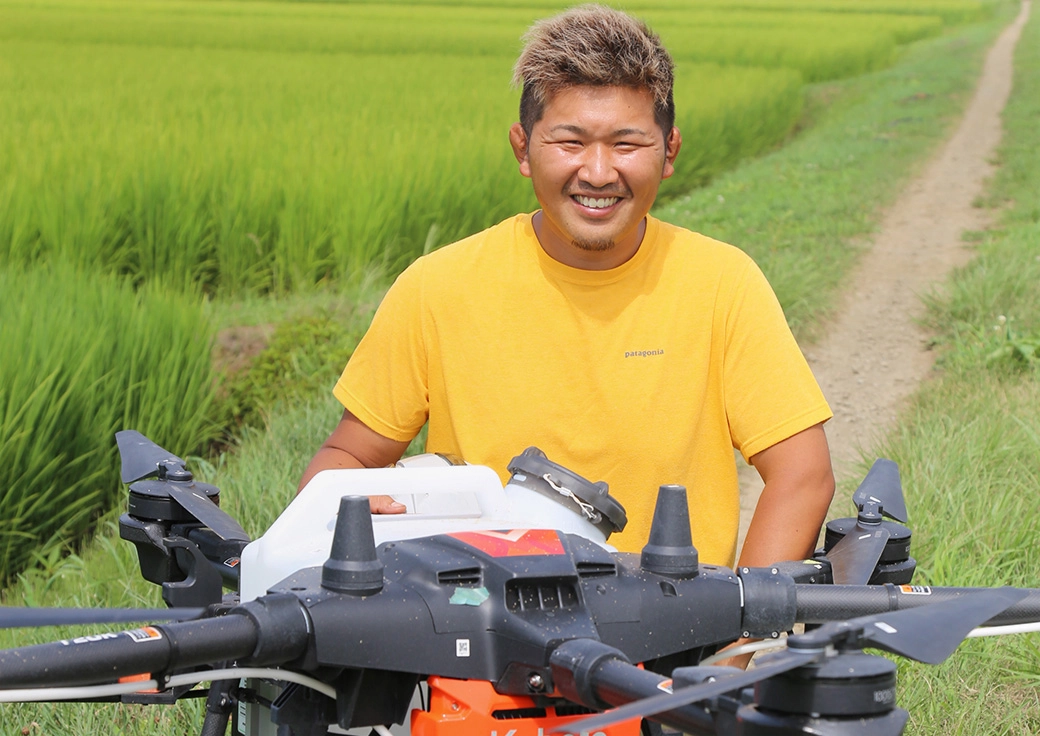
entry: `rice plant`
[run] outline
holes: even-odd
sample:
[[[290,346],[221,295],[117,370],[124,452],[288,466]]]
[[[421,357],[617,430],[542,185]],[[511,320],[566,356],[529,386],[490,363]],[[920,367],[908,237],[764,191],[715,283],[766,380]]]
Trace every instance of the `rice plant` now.
[[[0,343],[5,346],[5,358],[0,363],[0,503],[4,510],[0,523],[0,579],[7,580],[37,553],[74,546],[99,512],[112,504],[119,486],[113,433],[133,427],[173,446],[193,451],[214,438],[218,427],[210,416],[215,388],[210,365],[211,331],[198,303],[185,296],[149,287],[137,293],[117,279],[83,275],[65,264],[28,270],[0,268]]]

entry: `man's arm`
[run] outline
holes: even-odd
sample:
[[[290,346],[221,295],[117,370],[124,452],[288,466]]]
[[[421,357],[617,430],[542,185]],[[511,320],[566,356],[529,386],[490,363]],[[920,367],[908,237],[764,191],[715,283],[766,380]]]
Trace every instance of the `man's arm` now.
[[[754,455],[750,459],[765,483],[740,555],[739,566],[759,567],[782,561],[807,558],[813,552],[835,488],[829,450],[822,424],[817,424]],[[752,657],[748,654],[719,661],[715,664],[745,668]],[[754,640],[741,638],[729,646],[736,646]]]
[[[321,446],[308,465],[298,486],[297,493],[320,471],[328,469],[385,467],[399,461],[409,442],[397,441],[383,436],[374,431],[345,409],[343,416],[334,430]],[[403,513],[405,509],[403,505],[396,502],[389,496],[373,496],[370,500],[373,513]]]
[[[761,476],[765,484],[745,539],[739,561],[740,566],[763,566],[781,561],[807,558],[814,551],[822,525],[834,493],[835,485],[827,442],[822,424],[817,424],[754,455],[750,460]]]

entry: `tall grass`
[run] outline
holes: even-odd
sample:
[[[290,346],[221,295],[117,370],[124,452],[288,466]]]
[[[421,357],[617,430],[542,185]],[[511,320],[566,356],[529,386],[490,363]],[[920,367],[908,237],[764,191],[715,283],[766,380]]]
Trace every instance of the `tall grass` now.
[[[427,248],[449,242],[535,204],[528,183],[518,175],[504,133],[515,114],[516,94],[507,88],[510,59],[494,57],[475,67],[467,57],[250,54],[246,65],[240,51],[120,48],[117,54],[84,45],[58,49],[44,44],[8,42],[1,52],[20,59],[0,123],[0,239],[0,261],[29,264],[46,255],[72,262],[84,269],[125,274],[138,283],[150,280],[227,295],[292,291],[332,279],[357,281],[372,269],[397,269]],[[681,123],[690,130],[702,155],[688,156],[677,181],[684,189],[787,135],[802,109],[798,77],[787,71],[748,70],[683,64],[680,70]],[[22,88],[48,90],[45,94],[12,94]]]
[[[627,0],[623,7],[641,13],[652,13],[659,10],[680,10],[684,12],[696,12],[721,9],[728,11],[738,10],[799,13],[804,12],[819,12],[845,14],[873,13],[911,15],[937,15],[946,23],[955,24],[981,20],[992,14],[994,4],[988,0],[912,0],[908,3],[897,0],[858,0],[853,3],[842,0],[692,0]],[[575,4],[566,0],[498,0],[495,9],[502,11],[533,9],[543,12],[568,7]],[[417,7],[443,5],[445,0],[317,0],[332,5],[348,4],[355,5],[405,5]],[[452,0],[451,5],[473,10],[487,5],[487,0]]]
[[[0,365],[0,579],[5,580],[20,570],[38,548],[67,547],[82,535],[100,508],[109,508],[119,487],[113,433],[132,426],[173,447],[194,450],[215,436],[216,424],[208,417],[215,389],[210,364],[211,333],[198,305],[185,297],[148,287],[137,294],[119,280],[82,275],[67,265],[29,270],[0,268],[0,341],[6,354]]]
[[[125,0],[44,0],[31,4],[0,0],[0,262],[28,265],[47,255],[95,270],[228,296],[290,292],[326,282],[357,282],[373,271],[395,271],[420,253],[536,205],[525,181],[516,175],[504,132],[516,115],[517,94],[507,86],[522,30],[545,9],[525,8],[233,2],[130,3]],[[782,4],[767,13],[778,27],[766,28],[748,12],[729,14],[712,5],[681,14],[677,2],[661,2],[661,29],[680,64],[676,98],[689,145],[668,191],[683,191],[784,139],[802,110],[800,81],[833,78],[883,66],[892,60],[897,29],[908,39],[938,31],[936,17],[781,12]]]
[[[808,83],[853,76],[886,67],[894,60],[896,45],[893,37],[887,33],[864,30],[849,24],[839,30],[832,28],[832,33],[821,33],[821,29],[797,27],[763,28],[752,27],[719,29],[696,26],[677,26],[662,28],[662,38],[676,58],[697,61],[720,61],[732,64],[773,68],[788,68],[798,70]]]
[[[775,31],[803,31],[814,30],[819,34],[847,35],[850,29],[857,29],[869,35],[881,33],[890,35],[897,43],[902,44],[936,35],[944,28],[943,17],[916,10],[913,5],[906,6],[916,14],[865,12],[857,12],[851,4],[843,12],[811,11],[796,11],[781,7],[752,10],[721,6],[703,7],[696,5],[682,10],[648,9],[639,13],[654,27],[665,34],[673,26],[689,26],[711,30],[724,37],[740,37],[744,29],[769,29]]]

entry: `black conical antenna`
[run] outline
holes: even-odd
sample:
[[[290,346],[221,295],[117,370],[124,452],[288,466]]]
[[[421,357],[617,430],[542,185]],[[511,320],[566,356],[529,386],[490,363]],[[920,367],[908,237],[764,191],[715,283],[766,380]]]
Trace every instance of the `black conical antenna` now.
[[[372,595],[382,590],[384,566],[377,557],[369,502],[368,498],[359,496],[344,496],[341,500],[329,558],[323,565],[321,586],[326,589],[358,596]]]
[[[680,485],[662,485],[659,489],[649,539],[641,554],[641,567],[645,570],[670,577],[687,578],[696,576],[698,572],[698,553],[692,542],[686,488]]]

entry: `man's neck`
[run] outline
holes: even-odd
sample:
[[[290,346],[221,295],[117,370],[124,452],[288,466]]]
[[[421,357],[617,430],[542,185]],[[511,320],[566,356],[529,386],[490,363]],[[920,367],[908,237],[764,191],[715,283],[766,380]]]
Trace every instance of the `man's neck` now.
[[[539,210],[532,216],[532,225],[536,236],[542,248],[552,259],[570,267],[585,270],[608,270],[621,266],[632,258],[638,251],[642,243],[647,227],[647,217],[643,218],[636,229],[629,235],[604,247],[595,246],[585,247],[569,239],[552,226],[548,219],[544,217],[543,212]]]

